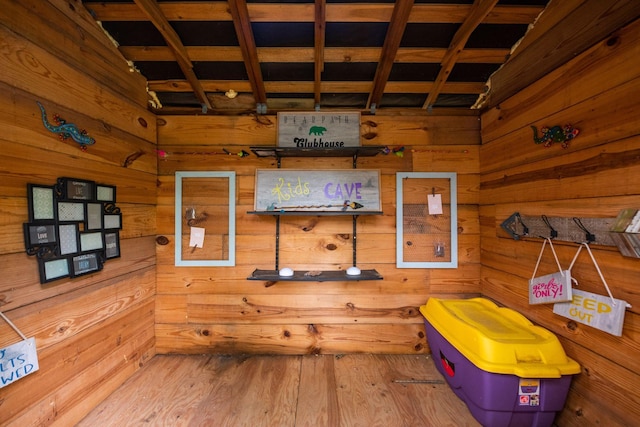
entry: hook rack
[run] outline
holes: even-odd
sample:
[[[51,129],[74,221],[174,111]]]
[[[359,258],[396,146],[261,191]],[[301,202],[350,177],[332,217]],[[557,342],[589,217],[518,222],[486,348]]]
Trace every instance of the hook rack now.
[[[551,238],[557,241],[577,243],[585,242],[591,244],[606,246],[617,246],[608,233],[617,218],[556,217],[548,217],[544,215],[535,216],[531,215],[525,215],[515,212],[500,225],[514,240],[519,240],[524,237],[537,238]]]

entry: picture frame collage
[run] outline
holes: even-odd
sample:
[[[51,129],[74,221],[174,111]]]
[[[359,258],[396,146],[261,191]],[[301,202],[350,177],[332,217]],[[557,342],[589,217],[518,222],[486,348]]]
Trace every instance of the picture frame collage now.
[[[107,260],[120,257],[120,231],[122,227],[122,213],[116,205],[116,186],[101,184],[88,180],[60,177],[54,185],[27,184],[28,215],[29,222],[23,224],[26,254],[37,257],[40,281],[42,284],[67,277],[72,278],[100,271]]]

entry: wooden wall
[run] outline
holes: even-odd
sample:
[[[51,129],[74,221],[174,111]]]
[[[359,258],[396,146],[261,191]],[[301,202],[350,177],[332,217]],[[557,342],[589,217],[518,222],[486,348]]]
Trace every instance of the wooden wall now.
[[[271,115],[255,117],[194,117],[162,116],[158,126],[158,145],[164,156],[159,162],[158,233],[170,239],[168,246],[157,245],[158,277],[156,324],[157,352],[162,353],[264,353],[291,354],[364,352],[371,353],[428,353],[420,307],[430,295],[467,295],[479,293],[478,155],[479,149],[479,117],[473,113],[458,116],[436,115],[426,116],[362,116],[363,144],[405,147],[403,158],[393,154],[358,159],[358,169],[377,169],[381,170],[383,215],[358,217],[358,266],[363,269],[375,268],[385,279],[381,281],[339,282],[281,282],[266,287],[266,282],[245,280],[255,268],[273,269],[275,264],[275,218],[268,216],[246,214],[253,209],[255,168],[277,168],[275,160],[234,154],[255,145],[275,146],[276,142],[276,117]],[[458,173],[460,264],[459,269],[397,269],[395,265],[395,174],[400,171],[449,171]],[[205,170],[235,171],[237,175],[236,218],[236,267],[174,267],[174,175],[176,171],[201,171]],[[326,270],[345,269],[352,264],[351,216],[286,216],[281,218],[280,265],[297,269]],[[287,158],[282,160],[282,168],[305,169],[351,169],[352,158]]]
[[[628,301],[634,307],[627,310],[622,338],[616,337],[553,314],[551,305],[528,306],[527,283],[533,271],[541,244],[539,239],[515,241],[500,229],[500,223],[516,211],[528,215],[546,215],[550,217],[614,217],[624,208],[640,208],[640,120],[640,21],[622,29],[482,116],[482,126],[480,211],[482,263],[482,294],[523,313],[532,320],[559,335],[567,353],[582,365],[582,373],[575,377],[564,411],[556,421],[562,426],[635,425],[640,417],[640,296],[637,283],[640,260],[622,257],[615,248],[594,246],[594,254],[615,297]],[[564,125],[569,122],[582,132],[564,151],[558,144],[548,148],[533,143],[531,125],[544,126]],[[579,281],[579,289],[606,295],[605,290],[588,256],[582,254],[574,267],[573,274]],[[561,263],[567,268],[576,250],[576,244],[556,244]],[[549,255],[543,265],[547,272],[553,272],[554,261]]]
[[[154,341],[156,173],[156,120],[146,109],[145,80],[130,71],[126,63],[78,1],[23,0],[19,2],[4,2],[0,11],[0,140],[0,309],[27,336],[36,338],[40,370],[0,389],[0,425],[73,425],[155,354]],[[103,271],[74,279],[64,279],[41,286],[35,258],[25,255],[21,224],[27,221],[26,183],[51,185],[61,175],[117,185],[117,205],[122,209],[121,258],[108,260]],[[85,153],[71,140],[64,142],[44,128],[36,100],[43,103],[51,119],[54,113],[87,130],[97,141]],[[0,319],[0,348],[18,342],[19,336]]]

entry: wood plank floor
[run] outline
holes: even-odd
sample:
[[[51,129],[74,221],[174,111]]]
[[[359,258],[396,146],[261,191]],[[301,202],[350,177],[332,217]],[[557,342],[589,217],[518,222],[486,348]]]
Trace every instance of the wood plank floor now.
[[[479,426],[463,403],[451,391],[433,365],[430,355],[349,355],[291,356],[157,355],[152,360],[88,415],[78,426],[164,426],[259,427],[340,427]]]

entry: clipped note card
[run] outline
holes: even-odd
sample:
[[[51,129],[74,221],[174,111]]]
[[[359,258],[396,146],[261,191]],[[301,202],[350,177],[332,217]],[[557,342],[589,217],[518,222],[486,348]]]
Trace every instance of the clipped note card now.
[[[443,214],[442,199],[441,194],[432,194],[427,196],[428,206],[428,211],[430,215],[434,215]]]
[[[191,227],[190,236],[190,240],[189,247],[194,247],[203,248],[203,244],[205,235],[205,229],[200,227]]]

